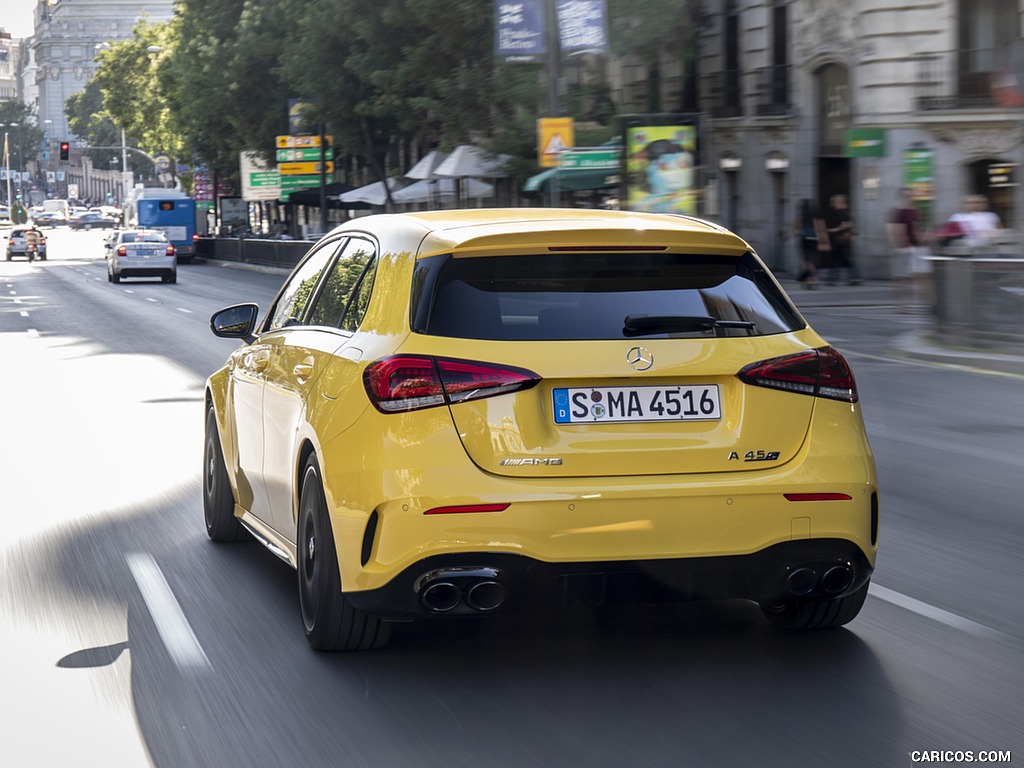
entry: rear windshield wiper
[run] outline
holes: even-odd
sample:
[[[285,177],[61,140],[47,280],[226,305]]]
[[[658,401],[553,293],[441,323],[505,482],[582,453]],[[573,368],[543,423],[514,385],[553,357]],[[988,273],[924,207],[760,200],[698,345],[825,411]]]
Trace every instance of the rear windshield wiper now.
[[[707,316],[681,316],[667,315],[661,316],[629,315],[624,318],[623,336],[637,336],[658,333],[663,333],[716,330],[721,329],[735,329],[752,330],[756,327],[752,321],[733,320],[722,320]]]

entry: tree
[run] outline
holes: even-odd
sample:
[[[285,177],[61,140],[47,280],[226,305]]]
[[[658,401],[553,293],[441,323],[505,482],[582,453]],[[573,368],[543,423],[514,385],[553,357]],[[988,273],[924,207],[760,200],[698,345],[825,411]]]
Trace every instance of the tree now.
[[[39,156],[43,143],[43,132],[36,124],[36,119],[30,106],[15,100],[0,101],[0,122],[3,126],[2,131],[8,136],[8,149],[10,161],[10,168],[23,171],[29,168],[28,163]]]
[[[137,141],[140,149],[150,154],[166,153],[175,158],[182,157],[183,143],[180,133],[176,130],[173,114],[159,79],[163,58],[172,54],[176,41],[171,22],[152,24],[143,19],[134,27],[134,37],[112,43],[99,53],[99,61],[94,80],[102,95],[102,112]]]
[[[69,97],[65,103],[65,110],[68,120],[68,124],[75,136],[84,140],[89,147],[118,147],[121,143],[121,131],[103,110],[103,95],[97,82],[94,78],[88,82],[85,88]],[[88,149],[87,153],[94,168],[120,168],[122,153],[116,149]],[[152,163],[134,153],[128,153],[129,168],[138,177],[149,177],[154,171]]]

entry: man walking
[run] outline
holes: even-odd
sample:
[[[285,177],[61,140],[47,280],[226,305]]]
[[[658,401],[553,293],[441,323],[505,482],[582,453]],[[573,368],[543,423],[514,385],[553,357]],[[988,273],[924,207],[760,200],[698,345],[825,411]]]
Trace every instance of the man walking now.
[[[845,272],[850,285],[858,285],[861,281],[853,259],[852,244],[855,231],[849,209],[847,195],[837,194],[830,197],[830,209],[825,222],[826,226],[824,241],[819,233],[819,249],[822,253],[824,264],[828,271],[828,283],[832,285],[836,284],[838,272]]]

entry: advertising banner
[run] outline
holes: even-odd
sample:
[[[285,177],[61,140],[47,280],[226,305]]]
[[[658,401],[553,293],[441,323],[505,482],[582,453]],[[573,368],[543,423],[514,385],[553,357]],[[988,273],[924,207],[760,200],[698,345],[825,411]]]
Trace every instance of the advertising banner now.
[[[557,6],[560,45],[562,53],[568,55],[587,53],[606,53],[608,48],[608,37],[606,0],[560,0]]]
[[[683,115],[633,115],[623,117],[626,159],[625,193],[623,197],[627,210],[696,215],[700,198],[698,172],[698,127],[696,117]]]
[[[933,223],[933,206],[935,195],[934,170],[934,150],[925,148],[916,148],[903,151],[903,185],[910,190],[910,197],[920,214],[919,223],[922,228],[929,228]]]
[[[544,0],[516,0],[509,2],[498,1],[495,6],[495,55],[507,62],[531,62],[541,60],[546,52]]]

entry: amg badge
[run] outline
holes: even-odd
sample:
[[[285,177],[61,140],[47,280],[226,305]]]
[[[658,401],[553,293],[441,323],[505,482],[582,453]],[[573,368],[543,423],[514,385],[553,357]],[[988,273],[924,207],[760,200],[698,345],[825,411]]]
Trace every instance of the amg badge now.
[[[562,458],[507,458],[500,461],[500,466],[525,466],[544,465],[553,466],[562,464]]]

